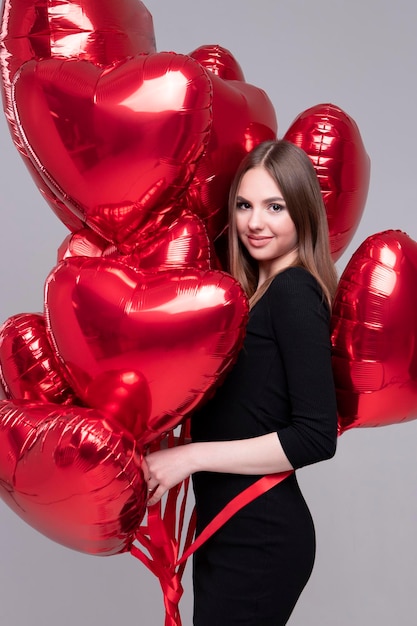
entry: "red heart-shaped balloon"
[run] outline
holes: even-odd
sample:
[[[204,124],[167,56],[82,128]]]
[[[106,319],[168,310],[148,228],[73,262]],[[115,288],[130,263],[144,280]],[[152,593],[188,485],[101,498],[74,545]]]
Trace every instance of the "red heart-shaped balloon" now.
[[[108,409],[109,403],[99,395],[100,384],[113,388],[116,397],[121,384],[121,394],[129,394],[129,387],[120,379],[135,381],[129,411],[129,424],[124,423],[128,401],[123,404],[123,411],[118,411],[117,402],[112,417],[132,429],[131,413],[138,414],[132,433],[145,444],[177,425],[189,411],[195,408],[219,381],[236,357],[242,341],[247,317],[247,300],[239,284],[229,275],[219,271],[182,270],[153,273],[143,273],[114,260],[104,259],[71,258],[57,266],[46,281],[46,310],[47,330],[66,369],[67,375],[78,397],[91,406]]]
[[[390,230],[371,236],[365,240],[353,255],[341,277],[334,303],[332,321],[333,365],[338,402],[340,431],[362,426],[378,426],[406,421],[417,417],[417,290],[417,243],[401,231]]]
[[[79,230],[84,224],[55,195],[42,178],[37,169],[29,159],[18,132],[12,99],[12,82],[17,72],[25,62],[33,59],[38,60],[57,57],[83,59],[105,66],[137,54],[155,52],[155,39],[151,15],[143,4],[137,0],[118,0],[116,5],[113,0],[89,0],[61,3],[58,11],[56,4],[46,0],[4,0],[1,25],[0,44],[0,65],[2,78],[1,85],[3,95],[5,112],[12,138],[42,195],[62,222],[71,230]]]
[[[142,457],[131,437],[106,421],[105,416],[96,410],[77,407],[64,407],[51,404],[1,401],[0,406],[0,495],[10,508],[31,526],[51,539],[69,548],[90,554],[106,556],[128,551],[146,510],[147,489],[140,466]]]
[[[0,373],[4,388],[10,398],[51,403],[64,404],[76,403],[76,396],[65,378],[64,370],[50,343],[46,333],[44,316],[36,313],[22,313],[11,317],[0,327]]]
[[[31,59],[62,58],[85,59],[104,66],[137,54],[155,52],[155,37],[152,18],[144,4],[138,0],[118,0],[117,5],[111,0],[86,0],[68,1],[57,10],[56,6],[48,0],[4,0],[3,5],[0,42],[1,53],[0,60],[4,80],[3,86],[6,90],[11,87],[9,83],[22,65]]]
[[[31,61],[23,66],[15,81],[13,95],[18,125],[26,150],[46,182],[71,211],[106,239],[129,250],[138,230],[156,232],[163,216],[170,210],[190,182],[198,160],[202,155],[209,136],[211,124],[211,85],[206,72],[198,62],[185,55],[162,53],[139,56],[104,69],[85,61],[59,60]]]
[[[223,79],[238,81],[245,81],[244,73],[240,65],[230,51],[221,46],[216,44],[201,46],[190,53],[190,55],[201,63],[206,69]]]
[[[198,270],[206,270],[216,267],[216,260],[206,228],[202,220],[186,209],[180,209],[178,206],[179,216],[166,226],[162,224],[157,234],[143,239],[142,243],[133,250],[131,254],[119,258],[127,264],[139,269],[149,271],[161,271],[185,268],[192,268]]]
[[[359,130],[354,120],[341,109],[333,104],[319,104],[299,114],[283,137],[302,148],[310,157],[315,167],[319,180],[326,209],[329,231],[332,256],[335,261],[342,255],[353,237],[361,219],[367,198],[370,176],[370,160],[365,150]]]
[[[138,244],[130,254],[122,255],[113,244],[110,244],[94,231],[88,228],[82,229],[68,236],[61,245],[58,251],[58,262],[74,256],[103,257],[117,259],[132,267],[148,271],[162,271],[186,267],[201,270],[205,270],[216,266],[216,260],[203,222],[195,215],[184,209],[180,215],[156,235],[144,238],[138,233]]]

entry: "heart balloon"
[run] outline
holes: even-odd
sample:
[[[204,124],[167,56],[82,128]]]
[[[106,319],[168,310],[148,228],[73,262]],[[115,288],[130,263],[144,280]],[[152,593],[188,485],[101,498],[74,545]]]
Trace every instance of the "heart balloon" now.
[[[23,66],[15,81],[13,95],[19,131],[26,149],[44,179],[66,206],[103,237],[128,252],[136,243],[137,231],[159,232],[162,218],[171,209],[190,182],[198,160],[203,154],[211,126],[211,86],[206,72],[198,62],[187,56],[170,53],[140,55],[104,70],[86,61],[58,60],[30,61]]]
[[[390,230],[373,235],[366,239],[353,255],[341,277],[334,303],[332,321],[333,365],[338,402],[340,432],[353,427],[386,425],[417,418],[417,293],[415,287],[417,283],[417,243],[401,231]]]
[[[189,54],[191,56],[200,62],[200,64],[222,79],[240,81],[245,81],[244,73],[240,65],[230,51],[216,44],[201,46]]]
[[[67,236],[58,251],[58,262],[74,256],[103,257],[117,259],[134,268],[150,271],[162,271],[186,267],[201,270],[209,269],[216,266],[216,260],[213,256],[212,248],[203,222],[187,210],[183,210],[179,217],[168,226],[162,229],[162,235],[147,237],[129,254],[123,256],[112,243],[110,244],[91,229],[86,228]],[[142,239],[138,232],[138,243]]]
[[[103,239],[99,234],[87,227],[67,235],[60,245],[57,251],[57,261],[58,263],[68,258],[80,256],[93,257],[112,256],[110,255],[121,256],[114,244],[110,244],[107,240]]]
[[[0,372],[3,385],[8,397],[49,403],[66,404],[76,403],[76,396],[65,378],[63,369],[46,335],[45,322],[43,315],[34,313],[22,313],[11,317],[0,327]]]
[[[16,127],[16,122],[11,93],[13,79],[23,64],[31,59],[63,58],[84,59],[105,66],[137,54],[155,52],[155,42],[152,18],[145,6],[138,0],[120,0],[116,3],[112,0],[81,0],[56,3],[49,0],[4,0],[0,36],[0,63],[4,108],[12,138],[42,195],[62,222],[71,230],[79,230],[83,224],[55,195],[42,178],[28,157]]]
[[[347,247],[356,231],[364,210],[369,186],[370,172],[370,163],[358,128],[354,120],[341,109],[332,104],[319,104],[299,114],[283,137],[302,148],[310,157],[314,165],[319,179],[327,214],[329,228],[331,252],[335,261],[340,257]]]
[[[84,59],[105,66],[137,54],[155,52],[155,39],[152,18],[144,4],[138,0],[118,0],[117,5],[111,0],[68,0],[64,3],[54,3],[49,0],[4,0],[3,5],[0,42],[2,74],[6,80],[4,85],[7,90],[16,73],[25,62],[32,59],[63,58]]]
[[[95,408],[109,408],[107,398],[100,397],[100,385],[113,388],[113,395],[129,393],[129,384],[120,381],[134,381],[132,395],[124,402],[122,411],[117,410],[118,402],[112,417],[124,425],[144,444],[176,426],[188,412],[195,408],[220,380],[235,359],[243,338],[247,317],[247,300],[239,284],[229,275],[219,271],[180,270],[154,273],[138,271],[115,260],[101,258],[89,259],[79,257],[69,259],[57,266],[47,279],[45,294],[47,330],[78,397]],[[124,422],[130,399],[129,424]],[[131,413],[138,414],[132,429]]]
[[[1,401],[0,406],[0,495],[9,507],[31,526],[51,539],[69,548],[90,554],[104,556],[121,553],[129,550],[146,508],[146,486],[140,466],[142,456],[131,437],[106,420],[103,414],[95,410],[77,407],[63,407],[51,404]]]
[[[163,225],[162,233],[144,239],[142,245],[136,247],[130,255],[125,255],[120,259],[133,267],[148,271],[162,271],[174,269],[191,268],[198,270],[206,270],[216,267],[217,263],[204,223],[197,216],[186,209],[178,209],[180,216],[167,225]]]

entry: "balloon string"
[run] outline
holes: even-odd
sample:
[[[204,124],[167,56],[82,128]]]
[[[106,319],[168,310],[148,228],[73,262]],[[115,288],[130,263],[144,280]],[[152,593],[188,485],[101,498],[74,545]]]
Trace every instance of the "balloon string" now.
[[[140,560],[159,580],[163,595],[165,610],[165,626],[181,626],[181,620],[178,607],[183,591],[180,577],[176,571],[175,564],[178,552],[175,540],[169,536],[167,529],[170,524],[166,524],[166,519],[162,518],[160,502],[148,509],[148,524],[136,533],[136,538],[149,553],[149,558],[139,547],[132,545],[131,554]]]
[[[183,532],[187,499],[189,487],[189,478],[168,491],[163,515],[161,501],[147,509],[147,525],[139,528],[136,534],[136,540],[147,550],[148,556],[137,546],[133,545],[130,550],[132,555],[139,559],[159,580],[163,594],[165,610],[165,626],[181,626],[181,619],[178,606],[183,593],[181,582],[185,564],[176,569],[176,563]],[[163,441],[168,447],[185,443],[188,433],[187,424],[183,424],[178,437],[174,437],[172,430]],[[155,449],[159,449],[162,440],[152,446]],[[182,497],[180,501],[181,491]]]

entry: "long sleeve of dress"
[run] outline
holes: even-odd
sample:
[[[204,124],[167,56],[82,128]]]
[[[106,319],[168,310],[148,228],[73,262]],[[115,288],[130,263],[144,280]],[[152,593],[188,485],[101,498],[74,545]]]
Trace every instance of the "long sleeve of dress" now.
[[[287,426],[279,430],[278,435],[284,451],[294,468],[299,468],[306,465],[330,458],[335,454],[337,435],[337,412],[331,360],[331,347],[329,327],[329,313],[316,280],[306,271],[300,268],[291,268],[276,277],[266,293],[267,302],[271,323],[284,368],[290,413],[290,420]]]

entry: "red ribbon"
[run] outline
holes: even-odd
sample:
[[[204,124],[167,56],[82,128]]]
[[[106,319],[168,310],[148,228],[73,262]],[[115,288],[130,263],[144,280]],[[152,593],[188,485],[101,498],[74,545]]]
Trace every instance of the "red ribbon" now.
[[[178,542],[169,534],[168,530],[171,525],[171,519],[167,519],[167,508],[163,517],[160,503],[148,509],[148,525],[139,529],[136,538],[149,553],[149,557],[138,547],[133,545],[130,552],[151,570],[158,578],[162,589],[165,608],[165,626],[181,626],[181,619],[178,606],[183,592],[181,581],[183,569],[176,569],[176,562],[178,555]]]
[[[177,565],[181,564],[187,560],[191,555],[237,512],[256,498],[268,491],[281,482],[293,473],[292,469],[291,471],[267,475],[263,477],[240,493],[227,504],[203,530],[197,538],[184,552],[182,556],[177,563]]]
[[[186,563],[190,556],[237,512],[246,505],[281,482],[294,472],[288,471],[262,477],[230,501],[206,527],[193,543],[195,528],[195,509],[191,513],[183,549],[183,555],[179,558],[180,547],[183,532],[189,483],[189,479],[171,489],[168,493],[163,514],[161,502],[148,508],[147,525],[141,526],[136,535],[136,539],[147,551],[148,555],[136,545],[132,545],[131,554],[140,560],[159,580],[163,592],[165,611],[165,626],[181,626],[181,618],[179,610],[179,603],[183,593],[181,582]],[[185,440],[186,432],[186,426],[181,431],[180,439]],[[174,445],[173,441],[169,440],[168,444]],[[182,490],[182,500],[178,501]]]
[[[136,539],[146,551],[135,545],[131,545],[131,554],[140,560],[159,580],[163,594],[165,609],[165,626],[181,626],[181,619],[178,606],[183,593],[181,582],[185,564],[180,567],[176,566],[184,525],[189,484],[189,478],[178,485],[169,490],[163,512],[161,501],[147,509],[147,524],[140,527],[135,535]],[[168,435],[166,441],[168,447],[184,444],[188,434],[188,426],[186,422],[181,428],[179,436],[176,440],[172,431]],[[159,449],[161,441],[153,443],[153,449]]]

